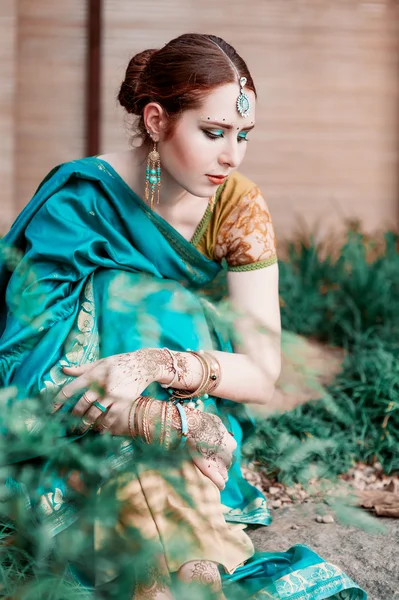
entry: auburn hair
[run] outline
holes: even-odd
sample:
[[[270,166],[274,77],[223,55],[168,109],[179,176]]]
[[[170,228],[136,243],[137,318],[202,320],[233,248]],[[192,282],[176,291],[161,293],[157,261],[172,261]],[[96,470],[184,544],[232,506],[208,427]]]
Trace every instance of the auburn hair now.
[[[144,107],[151,102],[160,103],[169,121],[165,132],[166,140],[172,136],[177,121],[182,112],[186,110],[199,108],[208,93],[219,86],[237,81],[237,75],[230,61],[234,64],[240,77],[246,77],[247,81],[245,87],[253,91],[257,96],[255,86],[245,61],[241,58],[233,47],[221,38],[213,35],[186,33],[172,40],[160,49],[147,49],[133,56],[128,65],[125,77],[118,95],[118,101],[130,115],[136,116],[135,135],[145,141],[149,141],[144,122]]]

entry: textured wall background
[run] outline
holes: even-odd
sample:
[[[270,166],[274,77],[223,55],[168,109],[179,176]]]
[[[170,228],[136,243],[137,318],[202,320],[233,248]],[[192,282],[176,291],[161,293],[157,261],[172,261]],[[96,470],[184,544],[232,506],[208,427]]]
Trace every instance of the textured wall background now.
[[[398,164],[399,160],[399,3],[395,0],[246,0],[199,1],[195,0],[104,0],[103,86],[102,93],[102,152],[128,148],[129,141],[123,111],[117,107],[115,98],[129,59],[136,52],[148,47],[159,47],[173,37],[188,31],[218,34],[233,44],[249,65],[258,89],[257,127],[252,134],[242,171],[258,183],[268,200],[279,237],[290,235],[303,217],[309,223],[320,221],[323,231],[339,224],[344,217],[359,217],[366,228],[396,225],[399,200]],[[2,0],[0,10],[0,157],[2,222],[6,222],[27,202],[45,173],[55,164],[84,155],[85,1],[76,0],[60,3],[47,0]]]
[[[1,183],[0,190],[1,205],[0,216],[0,230],[12,219],[14,212],[13,200],[14,188],[14,137],[15,121],[14,117],[16,53],[17,0],[2,0],[0,4],[0,179]]]
[[[25,205],[48,170],[60,162],[79,157],[84,153],[84,98],[86,34],[85,27],[85,3],[81,0],[69,0],[65,2],[55,2],[51,0],[18,0],[18,52],[16,114],[15,206],[18,211]]]
[[[115,97],[131,55],[145,48],[160,46],[176,35],[189,31],[215,33],[232,43],[247,62],[258,88],[257,127],[252,134],[242,171],[257,182],[268,199],[279,237],[294,231],[303,217],[310,224],[319,221],[323,231],[349,217],[360,217],[366,228],[396,225],[398,201],[399,83],[399,5],[388,1],[370,2],[355,0],[255,0],[202,1],[200,9],[197,2],[177,0],[165,3],[161,0],[152,0],[150,11],[147,2],[138,1],[132,11],[130,0],[105,0],[104,88],[103,93],[103,147],[109,150],[127,147],[127,138],[123,124],[123,111],[116,106]]]

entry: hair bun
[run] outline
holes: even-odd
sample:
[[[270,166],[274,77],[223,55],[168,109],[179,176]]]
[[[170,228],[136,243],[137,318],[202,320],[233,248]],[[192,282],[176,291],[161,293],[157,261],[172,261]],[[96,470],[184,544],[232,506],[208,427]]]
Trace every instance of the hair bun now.
[[[130,61],[126,70],[125,79],[122,84],[118,96],[118,100],[121,105],[128,113],[137,115],[141,114],[141,94],[139,93],[140,83],[142,75],[148,64],[151,58],[157,51],[156,49],[147,49],[135,55]]]

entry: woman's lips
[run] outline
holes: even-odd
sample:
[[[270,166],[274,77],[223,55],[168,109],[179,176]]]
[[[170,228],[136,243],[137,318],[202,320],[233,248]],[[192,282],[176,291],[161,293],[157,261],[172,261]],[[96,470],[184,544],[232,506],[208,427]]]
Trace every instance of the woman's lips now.
[[[221,184],[225,181],[226,177],[227,176],[219,177],[208,175],[206,175],[210,182],[216,185],[220,185]]]

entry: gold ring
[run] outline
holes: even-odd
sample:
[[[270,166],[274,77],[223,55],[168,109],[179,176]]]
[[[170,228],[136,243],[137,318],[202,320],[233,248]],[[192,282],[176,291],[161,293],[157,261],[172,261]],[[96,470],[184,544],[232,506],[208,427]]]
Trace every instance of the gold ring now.
[[[82,423],[87,427],[92,427],[93,425],[93,423],[87,421],[83,419],[82,418]]]
[[[83,395],[83,398],[91,407],[92,403],[88,398],[85,392]]]
[[[63,388],[62,387],[61,392],[64,396],[65,398],[69,400],[70,399],[69,396],[67,396]]]
[[[109,427],[100,423],[96,425],[96,430],[99,432],[105,431],[105,430],[109,429]]]

